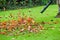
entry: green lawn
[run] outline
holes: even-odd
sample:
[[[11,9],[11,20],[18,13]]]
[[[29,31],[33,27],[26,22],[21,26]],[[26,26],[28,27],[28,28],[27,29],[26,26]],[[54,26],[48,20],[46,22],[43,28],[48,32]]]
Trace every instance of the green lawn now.
[[[46,24],[42,26],[46,27],[50,27],[53,26],[55,28],[53,29],[48,28],[48,30],[44,30],[38,33],[27,33],[23,34],[25,35],[21,34],[18,36],[12,36],[0,35],[0,40],[60,40],[60,18],[54,18],[57,14],[58,10],[58,6],[56,5],[52,5],[42,14],[39,12],[42,10],[43,6],[41,6],[30,8],[23,9],[15,10],[1,11],[0,12],[0,16],[4,17],[2,18],[0,18],[0,21],[5,21],[13,19],[11,18],[5,18],[9,16],[9,13],[11,13],[15,16],[14,20],[18,19],[17,18],[17,13],[19,13],[20,12],[23,17],[22,13],[23,15],[23,13],[26,14],[28,16],[32,17],[33,18],[38,22],[43,22],[41,21],[47,22],[51,22],[53,24]],[[57,24],[53,23],[56,22],[57,22]],[[28,11],[31,10],[31,12]],[[52,19],[53,21],[54,22],[51,21]]]

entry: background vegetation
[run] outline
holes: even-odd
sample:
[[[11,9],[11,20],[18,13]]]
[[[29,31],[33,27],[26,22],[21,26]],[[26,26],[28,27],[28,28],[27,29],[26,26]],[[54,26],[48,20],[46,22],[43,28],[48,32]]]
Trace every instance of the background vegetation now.
[[[41,5],[45,5],[50,1],[48,0],[0,0],[0,9],[17,9],[23,7],[21,8],[32,7]],[[54,0],[52,4],[56,4],[56,0]]]

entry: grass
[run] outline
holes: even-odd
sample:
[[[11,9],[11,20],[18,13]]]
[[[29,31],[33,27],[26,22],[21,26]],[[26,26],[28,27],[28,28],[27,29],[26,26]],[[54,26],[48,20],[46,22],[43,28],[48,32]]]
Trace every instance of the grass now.
[[[22,15],[24,13],[25,14],[28,16],[29,16],[33,18],[38,22],[43,22],[41,21],[48,22],[49,22],[53,23],[51,25],[49,24],[45,24],[44,27],[51,27],[52,26],[56,28],[52,29],[48,28],[48,30],[44,30],[38,33],[25,33],[24,35],[22,34],[21,36],[21,34],[18,36],[12,36],[0,35],[0,40],[60,40],[60,18],[54,18],[57,14],[58,10],[58,6],[57,5],[53,5],[49,6],[49,8],[42,14],[40,13],[41,9],[45,6],[40,6],[32,8],[21,9],[15,10],[1,11],[0,12],[0,16],[4,17],[2,18],[0,18],[0,21],[4,21],[11,20],[10,18],[4,18],[9,16],[9,13],[11,13],[16,17],[17,15],[16,14],[20,12],[22,13],[21,15],[24,16]],[[57,22],[57,24],[54,24],[53,22]],[[28,10],[31,10],[31,12],[28,12]],[[16,18],[14,18],[14,20],[18,19]],[[51,20],[55,20],[52,22],[51,22],[51,21]],[[32,16],[30,16],[30,15],[31,15]]]

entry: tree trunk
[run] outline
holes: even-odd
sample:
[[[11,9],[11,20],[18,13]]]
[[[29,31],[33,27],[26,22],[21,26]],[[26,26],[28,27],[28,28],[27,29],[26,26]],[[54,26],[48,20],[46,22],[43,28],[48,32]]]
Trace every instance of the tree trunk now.
[[[59,9],[58,7],[58,13],[56,17],[56,18],[60,18],[60,0],[57,0],[58,5]]]

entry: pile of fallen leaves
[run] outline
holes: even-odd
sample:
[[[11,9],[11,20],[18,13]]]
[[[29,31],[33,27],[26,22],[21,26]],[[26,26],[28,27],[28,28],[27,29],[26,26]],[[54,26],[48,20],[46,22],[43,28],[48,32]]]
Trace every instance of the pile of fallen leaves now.
[[[11,35],[18,34],[24,32],[28,32],[26,31],[31,32],[39,32],[39,31],[44,29],[42,25],[34,20],[33,18],[24,16],[25,17],[20,16],[20,14],[16,14],[18,15],[17,20],[11,19],[13,20],[4,21],[0,22],[0,34],[5,34],[3,35],[11,34],[9,35],[13,34]],[[10,18],[14,18],[14,15],[10,14],[9,17]]]

